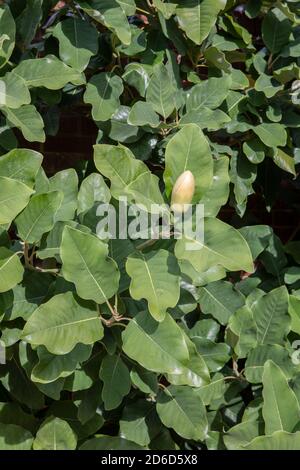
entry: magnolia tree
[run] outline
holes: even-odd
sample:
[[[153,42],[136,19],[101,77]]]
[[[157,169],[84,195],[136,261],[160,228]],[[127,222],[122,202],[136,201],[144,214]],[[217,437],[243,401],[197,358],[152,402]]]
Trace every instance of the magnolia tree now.
[[[300,358],[298,354],[300,327],[300,244],[294,236],[285,246],[268,225],[257,225],[247,207],[248,196],[259,190],[267,207],[271,211],[282,179],[293,182],[300,157],[299,108],[300,5],[298,1],[170,0],[89,0],[83,1],[9,0],[0,2],[0,442],[0,449],[168,449],[300,449]],[[99,131],[95,141],[93,162],[48,175],[42,167],[43,155],[32,149],[32,142],[42,142],[59,130],[59,118],[66,105],[77,107],[93,119]],[[224,222],[219,210],[229,203],[235,216],[232,226]]]

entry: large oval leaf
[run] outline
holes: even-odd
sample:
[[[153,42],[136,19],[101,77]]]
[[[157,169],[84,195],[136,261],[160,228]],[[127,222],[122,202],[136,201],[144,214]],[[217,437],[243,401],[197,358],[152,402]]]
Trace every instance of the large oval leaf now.
[[[22,335],[23,340],[34,345],[44,345],[50,353],[60,355],[69,353],[78,343],[91,344],[99,340],[103,337],[103,327],[96,308],[92,303],[84,302],[74,296],[70,291],[66,293],[54,296],[49,301],[42,305],[34,312],[25,325]]]
[[[84,299],[93,300],[99,304],[106,302],[118,291],[119,280],[120,276],[117,265],[112,259],[108,257],[108,246],[99,239],[92,235],[80,231],[67,225],[63,232],[61,248],[61,257],[63,264],[63,271],[65,279],[75,284],[79,295]]]

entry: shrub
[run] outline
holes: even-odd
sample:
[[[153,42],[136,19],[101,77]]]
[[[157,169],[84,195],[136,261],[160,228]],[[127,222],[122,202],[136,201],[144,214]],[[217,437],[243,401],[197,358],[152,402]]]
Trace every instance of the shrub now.
[[[300,2],[200,0],[76,0],[6,0],[0,5],[0,328],[1,333],[0,400],[0,449],[39,449],[300,449],[300,376],[297,350],[300,331],[300,242],[292,238],[285,246],[269,225],[258,225],[247,208],[248,198],[257,191],[270,211],[284,180],[292,182],[299,162],[299,98]],[[90,114],[98,129],[93,161],[47,176],[42,166],[43,157],[29,142],[43,142],[58,131],[60,113],[68,106],[80,106],[81,112]],[[204,238],[176,237],[176,221],[189,201],[204,208]],[[124,197],[129,205],[128,227],[140,237],[126,237],[122,220],[116,227],[116,237],[109,238],[107,209],[120,218]],[[143,216],[155,215],[162,229],[156,238],[142,226]],[[222,220],[221,208],[229,203],[235,213],[231,226]],[[165,220],[170,221],[173,237],[166,237]],[[154,211],[162,204],[162,214]],[[199,222],[194,211],[192,222]]]

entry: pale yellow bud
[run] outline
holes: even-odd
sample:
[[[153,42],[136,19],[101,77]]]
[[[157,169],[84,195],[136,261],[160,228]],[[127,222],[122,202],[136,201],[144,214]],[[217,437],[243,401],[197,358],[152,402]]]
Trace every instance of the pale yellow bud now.
[[[175,212],[185,212],[188,208],[183,206],[186,204],[191,204],[194,195],[195,189],[195,179],[191,171],[187,170],[180,175],[177,180],[173,188],[171,202],[171,209]]]

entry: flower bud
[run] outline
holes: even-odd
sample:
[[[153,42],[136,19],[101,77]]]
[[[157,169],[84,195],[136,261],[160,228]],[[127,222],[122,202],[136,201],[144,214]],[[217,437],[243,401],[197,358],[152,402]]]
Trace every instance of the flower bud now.
[[[177,180],[173,188],[171,202],[171,209],[175,212],[186,212],[187,208],[183,206],[186,204],[191,204],[194,195],[195,189],[195,179],[191,171],[187,170],[180,175]]]

